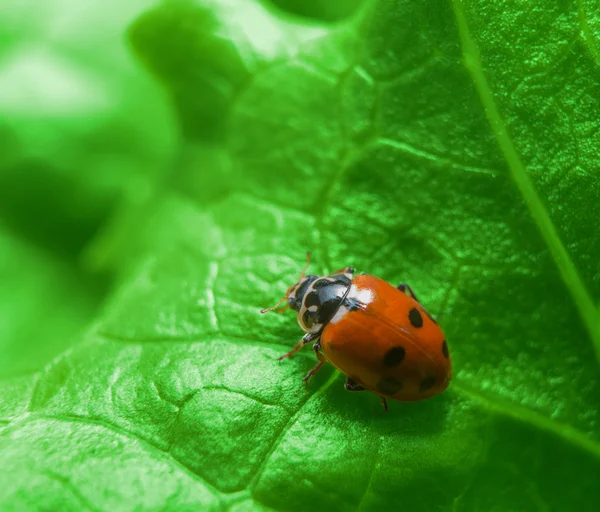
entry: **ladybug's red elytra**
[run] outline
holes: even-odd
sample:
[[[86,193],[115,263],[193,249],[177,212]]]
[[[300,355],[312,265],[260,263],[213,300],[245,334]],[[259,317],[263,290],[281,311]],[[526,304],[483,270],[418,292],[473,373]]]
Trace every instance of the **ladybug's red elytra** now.
[[[433,397],[446,389],[452,377],[452,368],[447,341],[437,322],[419,302],[409,285],[401,284],[395,287],[380,279],[364,273],[354,276],[355,268],[347,267],[327,276],[304,275],[310,261],[310,253],[307,253],[307,262],[297,283],[289,287],[285,295],[276,306],[261,310],[261,314],[276,309],[278,313],[290,308],[297,312],[298,323],[306,333],[293,349],[278,359],[290,358],[306,344],[315,341],[313,346],[318,362],[303,379],[307,383],[328,361],[346,376],[345,388],[349,391],[371,391],[379,396],[385,412],[388,408],[386,398],[402,401],[418,401]],[[287,305],[278,307],[285,300]]]

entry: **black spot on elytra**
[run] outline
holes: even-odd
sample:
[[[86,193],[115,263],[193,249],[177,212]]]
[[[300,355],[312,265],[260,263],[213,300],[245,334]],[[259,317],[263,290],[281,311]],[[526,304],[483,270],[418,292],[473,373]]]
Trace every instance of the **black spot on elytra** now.
[[[318,289],[333,284],[333,282],[324,278],[320,278],[314,282],[313,287],[314,289]]]
[[[418,328],[422,327],[423,325],[423,319],[421,314],[418,309],[414,308],[412,308],[409,312],[409,320],[412,326]]]
[[[394,395],[400,391],[403,387],[403,383],[393,377],[383,377],[376,385],[376,390],[385,395]]]
[[[446,340],[444,340],[442,344],[442,352],[445,358],[449,358],[449,353],[448,346]]]
[[[421,381],[420,386],[420,391],[421,393],[425,392],[429,390],[435,385],[436,381],[436,377],[431,375],[426,377]]]
[[[405,350],[402,346],[398,346],[392,348],[385,354],[383,362],[385,366],[391,367],[400,364],[403,360],[405,356]]]

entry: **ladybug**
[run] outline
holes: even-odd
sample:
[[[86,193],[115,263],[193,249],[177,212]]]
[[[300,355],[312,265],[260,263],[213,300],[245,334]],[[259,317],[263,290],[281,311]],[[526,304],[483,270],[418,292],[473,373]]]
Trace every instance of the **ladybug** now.
[[[318,362],[303,379],[307,383],[328,361],[346,376],[345,387],[348,391],[370,391],[379,396],[385,411],[388,411],[387,398],[402,401],[419,401],[435,396],[447,388],[452,377],[452,368],[447,341],[438,323],[420,303],[410,286],[402,283],[396,287],[374,276],[363,273],[356,275],[353,267],[347,267],[326,276],[304,275],[310,262],[310,253],[307,253],[307,262],[297,282],[289,287],[285,295],[276,306],[261,310],[262,314],[276,309],[278,313],[290,308],[296,312],[299,325],[306,333],[293,349],[278,359],[290,358],[306,344],[315,341],[313,346]],[[279,307],[286,300],[286,305]]]

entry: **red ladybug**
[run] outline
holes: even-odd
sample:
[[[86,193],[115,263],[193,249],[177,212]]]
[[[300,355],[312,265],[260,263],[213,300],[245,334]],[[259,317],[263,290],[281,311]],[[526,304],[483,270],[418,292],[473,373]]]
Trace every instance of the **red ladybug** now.
[[[346,376],[345,388],[350,391],[370,391],[380,396],[384,409],[388,410],[386,398],[402,401],[417,401],[435,396],[447,388],[452,376],[452,368],[447,341],[437,322],[418,301],[410,286],[402,284],[395,287],[380,279],[367,274],[354,275],[354,268],[348,267],[327,276],[304,275],[311,255],[307,254],[307,262],[297,283],[289,287],[285,296],[275,307],[261,310],[261,314],[276,309],[285,300],[287,304],[276,312],[282,312],[289,307],[297,312],[298,324],[307,333],[291,351],[281,356],[279,360],[291,357],[306,344],[316,340],[313,347],[319,362],[303,379],[306,383],[328,361]]]

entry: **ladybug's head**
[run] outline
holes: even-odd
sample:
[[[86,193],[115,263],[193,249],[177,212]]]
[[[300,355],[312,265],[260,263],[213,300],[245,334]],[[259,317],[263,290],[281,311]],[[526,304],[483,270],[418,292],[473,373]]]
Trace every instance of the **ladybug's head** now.
[[[274,310],[279,313],[286,310],[289,307],[295,311],[298,312],[302,306],[303,300],[311,284],[318,279],[318,276],[312,275],[304,276],[305,272],[310,262],[310,251],[307,254],[307,261],[300,275],[299,279],[296,283],[289,287],[285,295],[275,306],[261,310],[261,314]],[[280,304],[287,301],[287,305],[280,308]]]
[[[350,288],[354,269],[348,268],[327,276],[304,275],[311,254],[307,254],[307,263],[297,282],[288,288],[284,297],[273,307],[261,310],[261,314],[275,309],[278,314],[290,308],[296,312],[298,323],[303,330],[308,333],[318,333],[332,319]],[[283,302],[288,302],[284,306],[280,307]]]
[[[297,312],[299,312],[302,306],[304,298],[312,283],[320,277],[312,274],[307,276],[302,276],[297,283],[291,286],[288,290],[286,295],[288,304],[290,308]]]

